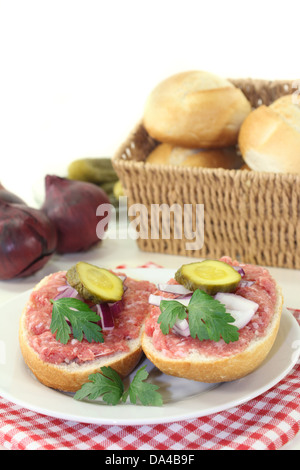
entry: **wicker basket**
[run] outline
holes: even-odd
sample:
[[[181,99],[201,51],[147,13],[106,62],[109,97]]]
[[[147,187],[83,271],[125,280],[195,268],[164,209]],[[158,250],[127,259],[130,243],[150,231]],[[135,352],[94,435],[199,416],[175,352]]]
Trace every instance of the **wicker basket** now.
[[[144,251],[213,259],[226,255],[243,262],[270,266],[300,269],[300,175],[267,173],[240,170],[209,169],[152,165],[145,165],[144,160],[158,143],[149,136],[141,123],[136,128],[113,158],[113,165],[122,183],[128,198],[128,206],[135,204],[142,204],[147,208],[148,218],[143,222],[147,227],[148,237],[138,236],[137,242],[140,249]],[[158,237],[151,237],[151,208],[153,204],[159,205],[164,203],[169,205],[178,204],[184,209],[184,204],[204,205],[204,242],[201,248],[187,251],[187,242],[192,241],[184,235],[180,240],[176,235],[176,227],[171,217],[171,235],[165,238],[163,222],[161,224]],[[263,104],[269,104],[282,95],[292,93],[292,82],[255,80],[244,79],[231,81],[241,89],[254,107]],[[195,224],[197,220],[193,215]]]

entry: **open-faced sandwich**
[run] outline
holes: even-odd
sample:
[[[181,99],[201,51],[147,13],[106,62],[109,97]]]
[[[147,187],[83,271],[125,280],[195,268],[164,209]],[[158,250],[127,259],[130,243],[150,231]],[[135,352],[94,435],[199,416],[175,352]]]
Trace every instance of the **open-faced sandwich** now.
[[[21,316],[19,332],[19,340],[22,354],[26,363],[38,380],[46,386],[66,392],[76,392],[88,379],[89,375],[100,371],[103,366],[112,367],[122,378],[129,374],[137,364],[142,356],[141,337],[145,320],[151,308],[148,302],[149,295],[155,292],[156,286],[150,282],[136,280],[84,262],[79,262],[69,270],[55,273],[44,278],[33,290]]]
[[[153,307],[145,325],[145,330],[142,337],[142,348],[149,360],[159,369],[166,374],[203,382],[213,383],[230,381],[241,378],[255,370],[267,356],[276,338],[280,322],[283,300],[280,288],[267,270],[261,267],[247,264],[242,264],[225,257],[220,260],[207,260],[184,265],[176,272],[175,277],[166,284],[158,286],[159,290],[148,298]]]
[[[156,286],[148,281],[135,280],[118,273],[83,262],[78,263],[67,271],[61,271],[45,277],[33,290],[21,315],[19,333],[20,346],[25,362],[39,381],[48,387],[67,392],[78,392],[90,379],[92,374],[102,373],[105,368],[113,369],[122,378],[128,375],[137,365],[144,352],[148,359],[165,374],[203,382],[215,383],[236,380],[254,371],[264,360],[270,351],[276,338],[280,322],[283,300],[281,291],[267,269],[258,266],[242,264],[225,257],[220,260],[207,260],[183,265],[167,283]]]

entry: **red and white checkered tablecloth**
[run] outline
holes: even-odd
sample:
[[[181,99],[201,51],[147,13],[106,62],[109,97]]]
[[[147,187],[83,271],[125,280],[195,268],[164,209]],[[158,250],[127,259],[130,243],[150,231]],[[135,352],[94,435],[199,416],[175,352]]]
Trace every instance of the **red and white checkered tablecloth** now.
[[[242,450],[274,450],[279,449],[295,437],[300,430],[300,360],[291,372],[277,385],[258,397],[244,404],[213,415],[189,420],[165,424],[131,426],[105,425],[99,425],[68,421],[42,415],[23,408],[0,397],[0,445],[12,450],[55,450],[59,449],[82,450],[186,450],[227,450],[231,449]],[[294,315],[300,323],[299,311],[295,311]]]

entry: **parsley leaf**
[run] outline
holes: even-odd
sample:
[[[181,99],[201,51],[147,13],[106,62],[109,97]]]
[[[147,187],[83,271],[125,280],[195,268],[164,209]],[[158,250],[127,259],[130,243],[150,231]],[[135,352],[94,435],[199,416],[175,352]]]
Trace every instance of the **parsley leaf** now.
[[[208,294],[201,290],[197,289],[192,296],[188,306],[189,318],[189,324],[191,336],[194,338],[197,336],[199,340],[209,339],[213,341],[218,342],[222,338],[227,344],[231,341],[237,341],[239,337],[238,328],[230,323],[234,322],[234,318],[227,312],[225,306]]]
[[[138,398],[143,405],[161,406],[163,402],[161,395],[157,392],[158,386],[153,384],[144,382],[148,377],[149,373],[145,370],[145,366],[138,370],[126,392],[124,392],[124,385],[118,373],[108,366],[109,367],[102,367],[100,372],[90,375],[89,378],[90,382],[85,383],[74,395],[74,399],[79,400],[86,398],[93,400],[101,396],[106,403],[113,405],[117,405],[120,401],[125,402],[129,395],[131,403],[136,404]]]
[[[82,341],[84,334],[88,342],[92,342],[92,340],[102,343],[104,340],[103,336],[101,332],[101,328],[97,323],[99,320],[99,316],[92,310],[89,307],[86,303],[78,299],[70,298],[62,298],[56,301],[51,299],[50,301],[53,305],[50,329],[53,334],[56,332],[56,339],[65,345],[70,338],[71,330],[68,319],[72,327],[74,337],[80,341]]]
[[[94,400],[100,396],[103,396],[103,400],[107,403],[112,405],[116,405],[120,400],[124,391],[123,383],[120,377],[116,371],[109,367],[102,367],[101,369],[102,373],[98,373],[92,374],[89,377],[90,382],[85,383],[80,390],[79,389],[73,397],[77,400],[81,400],[87,397],[91,400]]]
[[[186,318],[188,312],[188,318],[190,333],[193,338],[198,337],[199,341],[206,340],[211,340],[217,342],[222,338],[227,343],[237,341],[239,338],[238,328],[232,324],[234,319],[226,310],[225,306],[208,294],[201,290],[197,289],[194,292],[187,307],[184,306],[177,301],[161,301],[160,305],[161,313],[157,321],[161,323],[160,327],[163,334],[168,334],[171,327],[173,327],[177,319],[182,319]]]
[[[161,395],[156,391],[159,387],[157,385],[145,382],[144,382],[148,377],[148,372],[146,371],[145,366],[138,370],[128,389],[125,393],[123,397],[123,403],[127,400],[128,395],[129,395],[131,403],[136,404],[138,398],[142,404],[146,406],[149,405],[157,406],[161,406],[163,403]]]
[[[184,319],[187,317],[186,308],[181,304],[177,301],[170,300],[162,300],[160,303],[161,314],[158,319],[158,322],[162,324],[160,327],[163,334],[168,334],[170,330],[174,325],[177,319]]]

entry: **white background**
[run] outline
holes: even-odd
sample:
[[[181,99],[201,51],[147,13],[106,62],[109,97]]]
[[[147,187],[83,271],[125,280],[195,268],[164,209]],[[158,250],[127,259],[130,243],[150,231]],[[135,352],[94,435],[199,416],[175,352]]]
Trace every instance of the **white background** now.
[[[32,192],[38,183],[43,187],[45,173],[60,173],[74,159],[84,156],[112,156],[142,115],[146,98],[153,87],[163,78],[183,70],[202,69],[227,77],[243,77],[281,79],[299,79],[299,1],[217,1],[139,0],[0,0],[0,155],[1,163],[0,182],[31,202]]]

